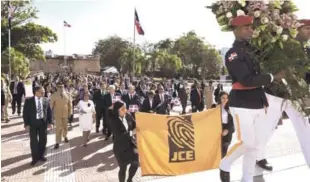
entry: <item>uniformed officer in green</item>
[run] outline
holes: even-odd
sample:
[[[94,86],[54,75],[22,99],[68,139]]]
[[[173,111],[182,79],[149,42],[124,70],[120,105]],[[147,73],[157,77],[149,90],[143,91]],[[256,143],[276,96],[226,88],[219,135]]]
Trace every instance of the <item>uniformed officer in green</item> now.
[[[65,86],[61,83],[57,85],[57,92],[56,92],[52,95],[51,96],[50,105],[51,103],[51,108],[53,112],[53,116],[56,124],[56,143],[54,147],[56,149],[60,148],[59,147],[59,143],[61,142],[61,137],[63,136],[65,142],[68,143],[67,133],[68,131],[68,118],[71,116],[72,112],[72,101],[69,94],[65,91],[64,87]]]
[[[1,109],[2,107],[1,121],[5,121],[8,122],[10,121],[8,115],[8,105],[12,100],[12,96],[9,90],[9,88],[6,83],[6,82],[3,77],[1,80]]]

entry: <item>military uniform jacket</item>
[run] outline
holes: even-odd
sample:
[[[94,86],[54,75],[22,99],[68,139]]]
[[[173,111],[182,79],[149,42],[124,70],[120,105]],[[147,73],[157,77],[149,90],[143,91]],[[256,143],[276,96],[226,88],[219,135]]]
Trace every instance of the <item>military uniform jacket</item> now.
[[[257,87],[249,89],[239,90],[232,89],[230,93],[229,98],[230,107],[246,108],[251,109],[260,109],[268,106],[267,99],[262,86],[269,84],[271,82],[272,76],[269,74],[261,74],[259,64],[258,62],[254,60],[255,51],[248,42],[235,40],[232,48],[226,53],[225,58],[225,63],[228,71],[232,79],[233,84],[238,82],[245,87]]]
[[[56,92],[51,96],[50,105],[51,103],[51,108],[53,111],[53,115],[55,119],[62,118],[68,118],[72,113],[72,102],[70,96],[65,91],[62,96],[61,96],[60,92]]]

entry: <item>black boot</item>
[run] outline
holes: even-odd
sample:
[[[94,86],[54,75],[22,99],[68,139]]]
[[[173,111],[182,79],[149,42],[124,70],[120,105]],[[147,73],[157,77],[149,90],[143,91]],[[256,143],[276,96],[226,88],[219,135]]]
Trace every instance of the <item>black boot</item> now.
[[[54,149],[58,149],[59,148],[59,144],[57,142],[54,147]]]
[[[220,169],[220,176],[221,182],[230,182],[230,172],[226,172]]]
[[[272,171],[273,169],[274,168],[270,165],[266,159],[262,159],[264,160],[257,161],[256,164],[257,165],[261,168],[268,171]]]

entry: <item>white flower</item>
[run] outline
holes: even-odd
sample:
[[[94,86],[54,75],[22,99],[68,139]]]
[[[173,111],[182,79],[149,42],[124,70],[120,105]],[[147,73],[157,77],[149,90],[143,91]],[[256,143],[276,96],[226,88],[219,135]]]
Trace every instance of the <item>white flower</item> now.
[[[279,35],[283,32],[283,28],[280,26],[279,25],[276,29],[276,33]]]
[[[252,37],[255,38],[256,38],[260,35],[260,31],[256,29],[257,30],[254,30]]]
[[[284,35],[286,34],[282,35],[282,39],[283,41],[287,41],[288,39],[288,35]]]
[[[237,10],[237,16],[244,16],[245,14],[245,12],[241,10]]]
[[[227,12],[226,16],[227,18],[231,18],[233,16],[231,12]]]
[[[277,40],[274,36],[271,41],[273,43],[277,41]]]
[[[261,14],[260,11],[259,12],[258,10],[254,12],[254,17],[258,18],[260,15]]]
[[[238,3],[243,7],[245,7],[246,3],[246,1],[244,0],[238,0]]]
[[[305,24],[303,24],[298,22],[295,24],[295,28],[299,28],[301,26]]]
[[[269,21],[270,20],[266,17],[262,17],[261,20],[262,25],[263,24],[267,24]]]

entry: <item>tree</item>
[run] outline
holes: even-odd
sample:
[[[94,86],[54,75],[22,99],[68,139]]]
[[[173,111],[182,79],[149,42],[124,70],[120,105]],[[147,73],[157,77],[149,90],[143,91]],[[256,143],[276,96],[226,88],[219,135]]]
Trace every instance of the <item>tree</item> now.
[[[224,65],[221,69],[221,75],[227,75],[228,73],[226,68],[225,67]]]
[[[220,75],[221,68],[222,64],[222,58],[218,51],[218,50],[209,45],[205,45],[203,49],[202,56],[202,60],[200,64],[201,70],[201,76],[208,79],[215,79],[219,77]]]
[[[154,47],[157,49],[165,50],[169,52],[171,52],[169,51],[173,48],[174,44],[174,41],[168,38],[163,40],[162,40],[155,44]]]
[[[172,76],[177,73],[177,72],[181,70],[182,66],[183,66],[182,61],[178,56],[174,54],[170,54],[166,52],[162,52],[160,55],[162,56],[160,58],[159,56],[158,64],[159,62],[161,72],[162,72],[167,76]]]
[[[14,10],[11,17],[11,47],[15,49],[18,52],[24,54],[24,56],[30,60],[45,60],[44,52],[38,44],[53,42],[57,41],[57,36],[52,30],[47,27],[36,24],[30,21],[37,18],[36,13],[39,11],[31,5],[32,1],[11,1],[11,6]],[[1,49],[5,51],[8,47],[8,30],[9,26],[8,17],[8,2],[4,1],[1,1],[1,17],[2,15],[1,24]]]
[[[195,32],[191,31],[177,39],[173,48],[173,52],[177,54],[182,60],[184,65],[184,71],[189,70],[191,71],[191,75],[195,77],[202,76],[209,78],[210,77],[215,77],[219,76],[221,59],[219,52],[215,48],[208,44],[204,43],[203,39],[197,36]]]
[[[120,58],[121,72],[124,73],[132,73],[133,70],[135,74],[141,74],[142,70],[143,63],[145,62],[145,58],[140,49],[140,48],[136,47],[138,48],[133,49],[133,45],[131,45],[126,48],[128,49],[124,49],[122,54]],[[132,51],[135,51],[135,54],[133,55],[134,52]],[[133,61],[134,58],[134,63]],[[134,70],[133,68],[134,65]]]
[[[111,36],[105,39],[99,40],[99,41],[95,43],[95,48],[93,49],[93,53],[94,55],[98,55],[100,56],[100,60],[101,66],[113,66],[117,68],[119,71],[121,68],[121,61],[120,61],[122,56],[126,51],[128,55],[127,50],[129,46],[129,42],[115,35],[116,36]]]
[[[30,72],[29,67],[29,61],[22,53],[18,51],[13,48],[10,49],[12,50],[7,49],[1,53],[1,70],[4,72],[8,72],[9,68],[8,66],[9,64],[9,51],[10,53],[10,54],[12,73],[13,74],[22,78],[25,78],[29,73]]]

